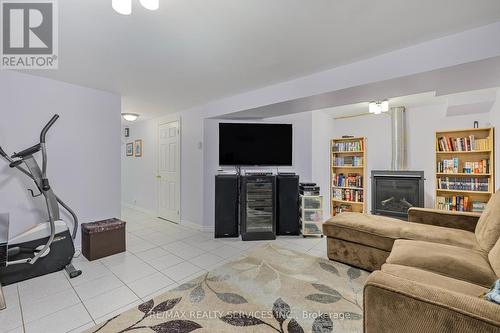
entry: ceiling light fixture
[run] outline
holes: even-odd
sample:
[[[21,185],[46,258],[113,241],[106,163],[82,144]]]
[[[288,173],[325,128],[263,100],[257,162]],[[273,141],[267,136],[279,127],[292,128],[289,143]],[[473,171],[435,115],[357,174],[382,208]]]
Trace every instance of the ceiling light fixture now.
[[[389,104],[388,100],[384,100],[382,101],[373,101],[369,103],[369,113],[376,114],[380,114],[384,112],[388,112],[389,110]]]
[[[132,12],[132,0],[112,0],[112,8],[117,12],[123,15],[130,15]],[[159,0],[140,0],[141,5],[145,8],[152,11],[160,9],[159,8]]]
[[[141,5],[145,8],[149,10],[158,10],[159,8],[159,0],[140,0]]]
[[[131,122],[135,121],[139,118],[139,114],[133,113],[123,113],[121,114],[124,120]]]
[[[132,0],[112,0],[112,7],[114,10],[120,14],[125,15],[130,15],[132,11]]]

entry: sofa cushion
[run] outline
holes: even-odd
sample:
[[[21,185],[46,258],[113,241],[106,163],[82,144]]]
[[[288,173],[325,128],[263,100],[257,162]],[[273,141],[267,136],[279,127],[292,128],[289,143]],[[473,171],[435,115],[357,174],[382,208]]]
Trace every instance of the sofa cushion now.
[[[488,288],[496,279],[496,275],[489,264],[486,254],[482,251],[467,249],[460,247],[442,244],[421,241],[401,240],[395,241],[393,249],[387,260],[387,263],[412,267],[422,269],[449,277],[462,280]]]
[[[475,297],[477,297],[488,291],[488,289],[479,285],[464,281],[452,278],[425,270],[407,266],[391,264],[384,264],[381,269],[385,273],[412,281],[424,284],[459,293]]]
[[[484,251],[489,252],[493,247],[497,241],[500,237],[500,192],[497,192],[492,196],[487,205],[485,210],[482,214],[477,224],[475,232],[477,240],[479,245]]]
[[[488,256],[489,261],[492,268],[496,274],[499,279],[500,277],[500,238],[496,243],[495,245],[489,253]]]
[[[340,214],[328,220],[323,226],[323,231],[326,236],[340,239],[377,248],[386,251],[391,251],[395,239],[399,239],[420,240],[453,245],[471,249],[478,249],[478,245],[474,233],[462,230],[407,222],[401,220],[373,215],[354,213],[349,212]]]

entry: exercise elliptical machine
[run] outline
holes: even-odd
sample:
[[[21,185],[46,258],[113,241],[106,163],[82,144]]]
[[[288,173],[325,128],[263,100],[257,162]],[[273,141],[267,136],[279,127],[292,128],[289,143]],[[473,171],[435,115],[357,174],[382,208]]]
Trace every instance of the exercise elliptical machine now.
[[[83,272],[75,269],[71,263],[75,253],[74,242],[78,228],[78,218],[71,208],[56,196],[47,178],[47,165],[46,134],[60,116],[56,114],[52,118],[41,131],[39,143],[9,157],[0,146],[0,154],[9,164],[10,168],[15,168],[33,180],[40,193],[35,194],[33,190],[28,190],[34,198],[44,195],[49,221],[40,223],[23,233],[9,240],[5,248],[0,250],[0,284],[7,285],[65,269],[71,279],[78,276]],[[72,233],[68,224],[60,219],[59,204],[71,215],[73,220]],[[41,151],[41,169],[33,155]]]

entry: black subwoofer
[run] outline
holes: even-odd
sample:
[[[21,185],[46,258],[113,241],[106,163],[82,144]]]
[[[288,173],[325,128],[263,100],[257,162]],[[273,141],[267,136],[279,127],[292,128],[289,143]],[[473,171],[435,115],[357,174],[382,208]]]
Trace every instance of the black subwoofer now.
[[[215,178],[215,238],[232,237],[239,237],[238,214],[238,195],[239,179],[237,175],[217,175]]]
[[[278,175],[277,178],[277,235],[300,235],[299,214],[299,206],[298,202],[299,198],[299,175]]]

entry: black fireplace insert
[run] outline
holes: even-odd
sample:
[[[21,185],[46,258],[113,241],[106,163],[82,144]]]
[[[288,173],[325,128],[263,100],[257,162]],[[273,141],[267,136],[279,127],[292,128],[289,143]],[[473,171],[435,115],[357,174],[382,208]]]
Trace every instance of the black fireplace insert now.
[[[408,216],[408,210],[412,207],[424,207],[424,171],[390,171],[376,170],[371,172],[372,180],[372,214],[396,217],[407,220]]]

